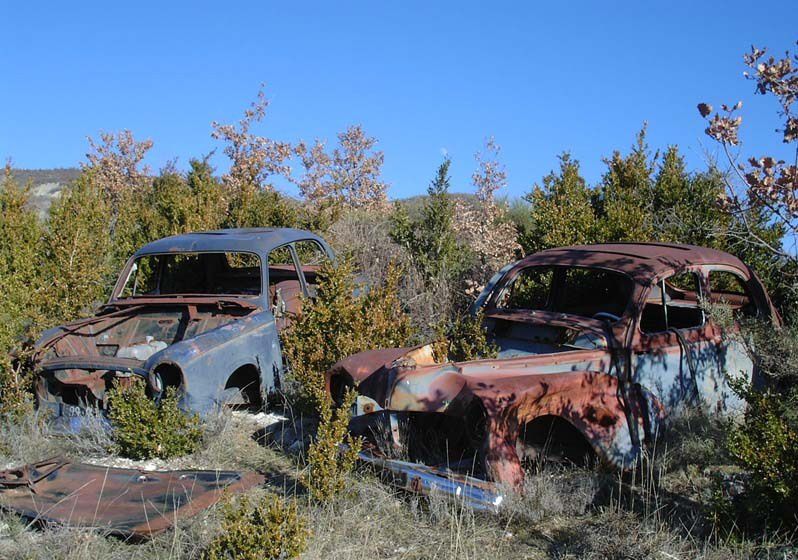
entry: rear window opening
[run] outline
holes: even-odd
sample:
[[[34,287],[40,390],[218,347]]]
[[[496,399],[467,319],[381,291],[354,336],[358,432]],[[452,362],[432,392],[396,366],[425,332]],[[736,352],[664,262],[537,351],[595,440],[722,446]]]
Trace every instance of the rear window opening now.
[[[709,301],[715,305],[727,307],[731,309],[736,317],[744,316],[749,317],[753,317],[757,315],[758,311],[754,300],[751,296],[745,281],[738,275],[728,271],[718,270],[712,270],[709,274]]]

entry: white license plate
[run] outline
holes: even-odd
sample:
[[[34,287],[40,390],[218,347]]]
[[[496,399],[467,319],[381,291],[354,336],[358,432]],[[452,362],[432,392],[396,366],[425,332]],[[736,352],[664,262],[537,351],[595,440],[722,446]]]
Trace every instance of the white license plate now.
[[[61,415],[67,417],[76,417],[85,416],[85,410],[78,406],[66,404],[62,404],[61,409]]]

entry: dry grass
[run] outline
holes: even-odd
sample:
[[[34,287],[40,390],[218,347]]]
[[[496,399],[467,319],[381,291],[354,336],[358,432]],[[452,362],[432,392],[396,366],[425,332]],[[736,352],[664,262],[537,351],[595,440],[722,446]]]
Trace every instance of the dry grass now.
[[[158,464],[156,468],[213,468],[257,470],[266,474],[268,488],[251,490],[254,498],[270,490],[298,503],[300,513],[308,517],[312,533],[303,559],[407,559],[454,558],[502,560],[533,559],[645,559],[798,558],[798,554],[784,539],[772,538],[764,542],[721,541],[684,515],[685,508],[692,507],[694,519],[700,517],[699,504],[671,491],[689,479],[694,463],[684,465],[673,457],[675,443],[651,461],[649,469],[623,477],[601,471],[548,465],[528,475],[525,495],[509,495],[500,515],[474,512],[459,502],[437,496],[428,499],[404,494],[382,484],[370,473],[363,472],[350,475],[350,490],[326,505],[314,504],[297,482],[302,470],[296,460],[256,442],[253,436],[258,426],[244,417],[224,412],[207,420],[203,449],[192,455]],[[129,544],[96,531],[60,528],[35,529],[11,514],[0,515],[0,559],[114,559],[181,560],[198,558],[220,526],[219,506],[190,519],[182,520],[175,529],[142,544]],[[3,463],[19,463],[61,453],[80,459],[115,464],[120,459],[98,455],[104,439],[100,432],[65,438],[51,434],[31,416],[20,427],[0,427],[0,440],[10,447],[10,453],[0,457]],[[701,440],[707,434],[691,423],[693,433]]]

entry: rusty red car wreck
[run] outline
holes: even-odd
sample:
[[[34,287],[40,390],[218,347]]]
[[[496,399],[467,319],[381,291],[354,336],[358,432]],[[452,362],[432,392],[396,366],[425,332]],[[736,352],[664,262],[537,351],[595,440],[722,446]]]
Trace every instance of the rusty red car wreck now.
[[[364,436],[382,457],[395,454],[452,472],[466,473],[516,487],[523,483],[524,464],[544,453],[579,462],[589,457],[621,469],[633,466],[645,446],[653,444],[661,430],[687,406],[702,406],[711,411],[734,415],[744,406],[728,385],[729,376],[756,377],[754,365],[741,344],[725,334],[705,311],[705,303],[730,307],[735,317],[752,316],[778,323],[779,318],[759,280],[748,266],[728,253],[686,245],[618,243],[553,249],[531,255],[497,272],[476,301],[473,311],[482,311],[488,335],[499,348],[498,358],[458,363],[434,363],[431,346],[366,351],[340,361],[327,374],[327,386],[334,399],[340,399],[346,387],[355,387],[358,395],[350,431]]]

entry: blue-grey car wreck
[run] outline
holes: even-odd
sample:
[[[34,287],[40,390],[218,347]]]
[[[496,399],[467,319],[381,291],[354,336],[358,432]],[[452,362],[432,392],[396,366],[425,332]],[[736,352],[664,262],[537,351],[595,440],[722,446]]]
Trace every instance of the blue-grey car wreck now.
[[[157,399],[171,387],[178,388],[183,408],[203,413],[222,403],[259,406],[270,393],[279,389],[284,367],[278,334],[300,312],[303,298],[313,294],[319,264],[335,256],[326,242],[310,232],[291,229],[234,229],[184,234],[158,240],[139,249],[124,266],[109,299],[94,316],[48,330],[36,344],[35,360],[38,373],[36,391],[38,405],[53,412],[59,421],[76,426],[88,408],[103,410],[107,407],[106,392],[116,384],[131,383],[136,377],[146,381],[148,394]]]

